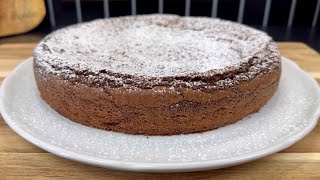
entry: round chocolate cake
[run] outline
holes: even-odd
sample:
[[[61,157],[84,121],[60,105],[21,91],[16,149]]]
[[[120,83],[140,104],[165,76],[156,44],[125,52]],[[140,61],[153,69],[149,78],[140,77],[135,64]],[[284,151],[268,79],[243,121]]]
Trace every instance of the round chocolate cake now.
[[[232,22],[209,18],[182,17],[171,15],[148,15],[142,16],[103,19],[68,27],[51,33],[41,41],[34,51],[34,74],[42,98],[57,112],[73,121],[96,128],[119,132],[134,134],[157,135],[169,135],[202,132],[220,127],[237,121],[251,113],[256,112],[267,103],[277,89],[280,75],[280,54],[272,38],[260,31]]]

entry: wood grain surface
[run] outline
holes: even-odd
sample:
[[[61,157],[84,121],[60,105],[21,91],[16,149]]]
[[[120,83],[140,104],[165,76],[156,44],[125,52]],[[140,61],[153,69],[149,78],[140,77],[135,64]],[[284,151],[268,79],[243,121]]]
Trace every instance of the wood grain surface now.
[[[14,133],[6,124],[0,115],[0,179],[19,179],[23,178],[30,179],[57,178],[55,179],[160,179],[320,179],[320,124],[307,136],[299,142],[283,151],[261,159],[248,163],[232,167],[222,169],[198,172],[184,173],[159,174],[155,173],[137,173],[111,170],[87,165],[61,158],[52,154],[48,153],[26,141]],[[283,56],[287,57],[293,60],[312,76],[320,83],[320,55],[314,50],[302,43],[296,43],[280,42],[278,45]],[[0,45],[0,82],[9,74],[16,65],[32,55],[32,51],[37,43],[5,43]]]

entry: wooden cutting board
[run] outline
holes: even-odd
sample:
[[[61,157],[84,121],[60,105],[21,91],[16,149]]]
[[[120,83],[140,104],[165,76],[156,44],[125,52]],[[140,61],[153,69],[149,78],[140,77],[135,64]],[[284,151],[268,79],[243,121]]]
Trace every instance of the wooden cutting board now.
[[[44,0],[0,0],[0,37],[18,34],[24,33],[29,31],[33,29],[39,25],[42,21],[45,16],[46,12]]]
[[[95,167],[64,159],[46,152],[26,141],[14,133],[6,124],[0,115],[0,179],[4,179],[8,178],[17,179],[24,177],[31,179],[44,178],[52,177],[62,179],[91,179],[95,178],[100,179],[178,179],[244,179],[262,179],[277,179],[281,178],[290,179],[307,179],[311,178],[316,179],[320,179],[320,125],[318,124],[314,130],[307,136],[299,142],[283,151],[252,162],[232,167],[222,169],[199,172],[166,174],[148,173],[138,173],[118,171]],[[278,44],[282,55],[291,59],[301,66],[303,69],[320,82],[320,55],[314,50],[302,43],[292,43],[282,42]],[[9,74],[16,65],[32,55],[32,50],[37,43],[7,43],[5,44],[0,44],[0,82]]]

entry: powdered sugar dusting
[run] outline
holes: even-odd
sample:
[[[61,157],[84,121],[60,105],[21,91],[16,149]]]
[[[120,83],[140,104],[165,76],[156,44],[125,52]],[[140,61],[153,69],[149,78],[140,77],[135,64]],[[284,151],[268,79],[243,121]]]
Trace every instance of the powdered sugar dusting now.
[[[143,27],[136,27],[123,30],[117,35],[109,38],[105,41],[100,38],[99,42],[94,42],[97,52],[88,54],[87,59],[93,60],[92,66],[97,69],[102,67],[117,73],[120,73],[143,76],[172,76],[184,74],[188,74],[191,72],[204,72],[213,69],[222,69],[228,66],[236,64],[241,57],[235,48],[230,43],[213,41],[212,38],[203,37],[202,32],[187,30],[173,29],[166,27],[160,27],[156,25],[150,25]],[[93,54],[96,58],[90,57]]]
[[[35,59],[42,68],[42,73],[62,74],[70,79],[77,78],[79,73],[86,77],[84,81],[91,83],[113,83],[118,85],[129,84],[137,85],[149,83],[153,85],[162,85],[165,77],[189,76],[200,75],[211,76],[224,73],[226,69],[235,70],[239,69],[253,59],[254,66],[244,73],[236,74],[233,78],[228,77],[215,85],[226,84],[231,85],[242,79],[249,79],[264,70],[271,69],[279,64],[279,54],[271,38],[262,32],[242,25],[217,19],[184,17],[169,15],[148,15],[141,16],[104,19],[73,26],[59,30],[46,37],[37,47],[34,52]],[[191,86],[206,83],[201,81],[191,81],[183,79],[177,79],[173,82],[165,82]]]

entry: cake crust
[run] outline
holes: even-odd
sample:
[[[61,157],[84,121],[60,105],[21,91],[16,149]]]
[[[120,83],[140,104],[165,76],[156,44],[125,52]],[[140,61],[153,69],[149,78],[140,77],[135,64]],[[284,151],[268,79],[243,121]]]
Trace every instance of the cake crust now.
[[[222,20],[205,18],[197,18],[162,15],[147,15],[149,16],[126,17],[94,21],[86,24],[73,26],[53,33],[45,38],[36,48],[34,52],[34,74],[42,98],[55,110],[62,115],[76,122],[97,128],[119,132],[134,134],[157,135],[169,135],[202,132],[233,123],[250,114],[259,110],[273,95],[277,89],[281,70],[280,63],[280,55],[276,46],[272,39],[264,33],[242,25]],[[81,36],[77,33],[95,32],[105,27],[113,27],[115,23],[119,25],[120,29],[112,30],[111,34],[126,43],[132,42],[131,36],[135,37],[142,31],[152,34],[167,33],[163,36],[176,37],[171,43],[161,42],[157,48],[161,47],[167,51],[159,51],[159,59],[154,60],[146,60],[146,58],[155,58],[152,47],[145,44],[155,44],[153,40],[145,40],[133,43],[144,43],[143,50],[133,47],[134,53],[128,50],[129,44],[120,49],[123,45],[119,44],[114,44],[116,51],[101,53],[104,50],[93,43],[83,41],[90,37]],[[192,41],[190,46],[184,42],[184,37],[177,37],[176,32],[185,32],[190,39],[200,35],[206,37],[205,43],[215,42],[201,53],[197,52],[211,44],[202,47],[201,42]],[[231,51],[226,54],[214,51],[220,44]],[[123,27],[140,30],[131,30],[127,38],[123,39]],[[174,45],[178,46],[172,54],[163,46],[168,46],[172,49]],[[179,68],[174,66],[176,62],[186,63]],[[66,45],[66,41],[70,41],[70,37],[77,39]],[[111,48],[107,42],[104,48]],[[147,53],[150,48],[153,53]],[[156,63],[160,60],[165,63]],[[123,63],[116,62],[120,59]],[[106,37],[100,36],[107,41]],[[187,63],[191,60],[193,64]],[[190,55],[185,54],[190,51]]]

